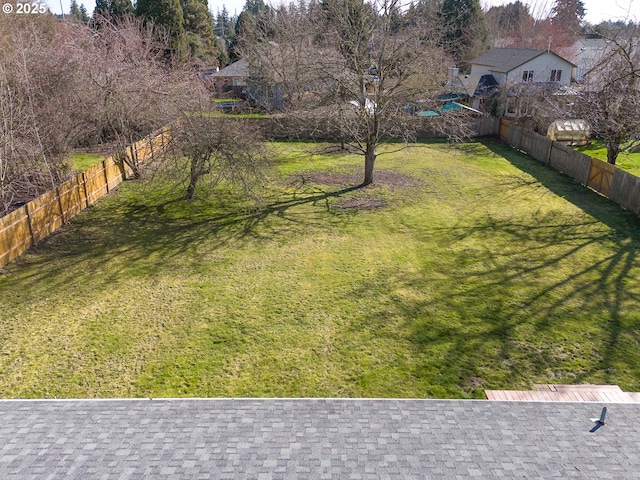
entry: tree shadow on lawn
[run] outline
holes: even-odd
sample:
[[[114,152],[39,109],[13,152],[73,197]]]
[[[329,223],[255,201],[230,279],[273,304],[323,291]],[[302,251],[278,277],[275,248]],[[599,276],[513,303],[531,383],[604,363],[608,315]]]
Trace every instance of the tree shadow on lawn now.
[[[486,141],[487,146],[526,174],[521,177],[505,176],[503,193],[494,196],[496,202],[509,202],[514,196],[535,194],[560,196],[587,213],[576,217],[551,209],[540,209],[529,217],[515,216],[506,220],[471,204],[454,226],[434,227],[427,223],[415,227],[414,236],[424,247],[432,250],[413,271],[393,270],[377,274],[348,295],[371,307],[353,322],[353,329],[371,329],[373,335],[397,337],[401,331],[421,360],[413,365],[412,375],[423,383],[424,395],[484,398],[483,389],[530,389],[533,383],[617,383],[629,390],[639,390],[640,355],[637,350],[640,322],[640,219],[561,174],[512,149]]]
[[[637,313],[640,309],[640,266],[636,255],[640,244],[640,222],[637,217],[561,174],[506,146],[486,141],[486,146],[529,176],[506,177],[504,197],[495,201],[507,201],[519,192],[539,188],[542,196],[551,192],[566,199],[591,216],[572,219],[565,214],[536,212],[529,221],[503,219],[475,211],[452,226],[434,227],[427,220],[412,233],[422,244],[436,250],[411,272],[396,270],[380,272],[345,295],[347,302],[355,298],[369,306],[353,324],[353,328],[372,329],[381,335],[398,336],[397,330],[389,329],[390,319],[402,326],[408,340],[422,360],[411,373],[422,381],[428,396],[481,396],[483,388],[529,388],[532,382],[582,383],[625,382],[639,390],[640,359],[634,345],[639,341]],[[53,288],[67,288],[69,278],[47,264],[51,262],[69,266],[74,276],[80,274],[74,264],[82,265],[83,281],[102,284],[107,290],[111,283],[127,277],[150,277],[186,260],[197,264],[200,255],[232,242],[273,240],[274,234],[282,238],[326,226],[330,200],[356,190],[357,186],[330,191],[296,191],[286,200],[277,200],[254,212],[235,207],[212,214],[194,207],[186,215],[183,201],[141,202],[116,200],[111,208],[101,206],[76,218],[73,223],[25,263],[34,283],[45,281]],[[121,255],[125,260],[112,268],[106,266]],[[325,208],[303,209],[307,205]]]
[[[548,190],[565,199],[576,206],[599,222],[609,227],[610,231],[602,238],[594,238],[595,242],[609,241],[615,245],[613,253],[608,257],[597,260],[589,269],[597,272],[599,277],[595,285],[595,290],[602,293],[607,308],[609,326],[608,331],[609,340],[606,353],[603,359],[603,369],[614,368],[613,358],[618,339],[624,330],[620,313],[625,301],[634,301],[636,310],[640,310],[638,293],[630,290],[638,285],[631,282],[639,277],[630,273],[633,269],[638,267],[637,257],[640,246],[640,218],[632,212],[626,210],[602,195],[576,182],[569,177],[540,163],[533,158],[506,145],[488,141],[484,144],[490,149],[507,160],[513,165],[537,180]],[[640,384],[636,385],[640,391]]]
[[[622,242],[618,234],[600,230],[590,234],[591,222],[562,222],[552,213],[537,217],[529,225],[498,221],[490,217],[463,220],[451,228],[424,228],[422,233],[437,250],[414,272],[388,271],[371,279],[350,294],[372,308],[353,322],[357,329],[371,329],[378,334],[396,336],[402,330],[421,361],[414,365],[413,375],[423,380],[426,396],[483,397],[482,389],[529,389],[533,383],[619,383],[640,391],[637,375],[640,368],[640,357],[634,345],[639,341],[637,312],[640,308],[640,266],[636,254],[640,240],[634,232]],[[609,254],[590,263],[591,247],[601,242],[614,243]],[[493,246],[483,247],[483,240]],[[551,252],[545,245],[554,245]]]
[[[561,174],[512,149],[487,141],[486,146],[536,180],[510,180],[503,200],[523,189],[530,193],[534,183],[574,204],[590,216],[573,219],[553,211],[535,213],[529,221],[507,220],[477,213],[464,217],[453,227],[425,228],[422,233],[430,242],[445,246],[442,256],[436,256],[418,273],[401,275],[391,283],[398,288],[433,292],[423,299],[409,301],[401,298],[390,310],[380,309],[375,318],[382,322],[399,310],[411,327],[411,339],[421,352],[433,352],[444,374],[456,376],[463,387],[471,379],[484,379],[483,388],[529,388],[532,382],[579,383],[625,383],[628,388],[639,390],[640,357],[637,351],[640,303],[640,263],[637,258],[640,245],[640,220],[636,216]],[[366,295],[367,287],[362,287],[361,294]]]
[[[293,235],[326,225],[326,211],[331,210],[331,200],[348,194],[359,187],[349,187],[336,190],[312,189],[292,192],[289,199],[273,201],[257,208],[247,208],[234,203],[212,212],[210,204],[187,203],[181,199],[163,200],[160,204],[148,199],[144,204],[134,195],[133,200],[107,199],[113,202],[110,206],[102,204],[76,217],[72,223],[34,248],[39,255],[17,260],[33,272],[30,277],[34,284],[40,281],[63,288],[69,279],[59,269],[51,268],[51,263],[62,262],[68,265],[82,265],[83,273],[71,267],[76,280],[102,284],[106,287],[121,278],[141,276],[150,277],[165,271],[169,265],[190,266],[199,262],[202,255],[210,253],[232,242],[240,244],[244,241],[271,241],[275,238],[288,239]],[[323,207],[305,210],[304,206]],[[97,276],[97,272],[105,272],[105,276]],[[84,273],[84,279],[77,278]]]
[[[627,231],[640,237],[640,220],[638,216],[624,209],[610,200],[585,186],[581,185],[570,177],[558,171],[539,162],[529,155],[514,149],[508,145],[494,140],[485,140],[481,143],[497,155],[505,159],[518,169],[534,178],[536,182],[555,194],[565,199],[596,219],[616,230],[622,230],[624,235],[629,235]]]

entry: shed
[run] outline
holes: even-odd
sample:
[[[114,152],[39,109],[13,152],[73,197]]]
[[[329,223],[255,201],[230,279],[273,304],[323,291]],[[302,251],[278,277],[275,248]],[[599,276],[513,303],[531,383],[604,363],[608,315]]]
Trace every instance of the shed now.
[[[550,124],[547,130],[547,137],[554,141],[558,141],[567,145],[583,145],[587,144],[591,131],[589,124],[585,120],[579,119],[570,119],[566,120],[556,120]]]

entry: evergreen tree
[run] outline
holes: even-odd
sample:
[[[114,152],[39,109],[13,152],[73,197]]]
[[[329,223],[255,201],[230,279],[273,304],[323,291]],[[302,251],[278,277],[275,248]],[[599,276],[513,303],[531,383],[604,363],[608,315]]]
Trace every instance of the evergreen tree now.
[[[197,33],[201,35],[213,35],[213,22],[208,9],[208,5],[206,0],[181,0],[181,4],[183,12],[184,24],[185,31],[190,32]]]
[[[267,9],[267,6],[263,0],[246,0],[243,10],[252,14],[257,15],[264,10]]]
[[[97,15],[103,15],[109,11],[109,8],[110,0],[96,0],[96,4],[94,10],[94,14]]]
[[[82,21],[82,15],[79,7],[76,0],[71,0],[69,16],[73,19],[78,21]]]
[[[79,8],[79,10],[82,22],[86,24],[87,23],[89,22],[90,18],[88,14],[87,8],[83,5],[85,4],[81,4]]]
[[[529,12],[528,7],[518,0],[518,1],[499,7],[493,7],[497,9],[501,9],[498,21],[498,26],[500,30],[508,34],[512,34],[517,33],[520,25],[524,20],[528,20],[531,16]]]
[[[241,48],[240,42],[250,41],[254,37],[256,28],[256,20],[258,16],[269,14],[270,10],[269,6],[265,4],[263,0],[247,0],[242,11],[238,17],[235,25],[234,40],[230,49],[230,55],[231,59],[235,59],[239,58],[237,51]]]
[[[143,18],[151,20],[156,25],[165,28],[169,32],[171,40],[171,47],[181,58],[186,54],[187,42],[184,26],[184,15],[180,0],[138,0],[136,6],[136,15]]]
[[[535,20],[532,16],[527,5],[519,0],[505,5],[491,7],[486,13],[485,17],[492,40],[501,39],[503,42],[508,41],[510,46],[524,48],[531,39],[526,37],[531,37],[532,30],[535,25]]]
[[[226,39],[229,38],[229,33],[234,33],[229,30],[230,23],[230,19],[229,14],[225,6],[223,4],[222,11],[218,10],[215,21],[215,25],[214,30],[216,36]]]
[[[444,39],[445,47],[461,68],[466,69],[471,59],[485,50],[487,37],[487,28],[485,18],[478,0],[443,0],[441,11],[442,18],[446,26],[447,32]]]
[[[97,14],[114,19],[121,18],[128,15],[132,15],[134,12],[134,8],[131,0],[96,0],[96,6],[94,10],[94,14]],[[86,8],[85,13],[86,15]]]
[[[209,63],[212,58],[218,56],[218,51],[216,47],[216,41],[213,29],[213,21],[208,9],[207,0],[181,0],[181,5],[183,10],[184,26],[188,41],[191,56]]]
[[[218,10],[215,21],[214,29],[214,33],[218,40],[219,60],[220,64],[225,65],[229,63],[229,53],[235,37],[235,19],[229,16],[229,14],[225,6],[223,4],[222,11]]]
[[[554,27],[554,31],[558,32],[563,30],[568,33],[570,37],[574,37],[580,34],[581,28],[581,24],[585,16],[586,12],[583,1],[581,0],[556,0],[555,4],[551,12],[551,20]],[[570,43],[571,39],[568,40]]]
[[[411,3],[404,15],[404,21],[403,28],[415,27],[418,22],[422,22],[429,21],[438,15],[441,7],[441,3],[440,0],[419,0],[415,3]]]

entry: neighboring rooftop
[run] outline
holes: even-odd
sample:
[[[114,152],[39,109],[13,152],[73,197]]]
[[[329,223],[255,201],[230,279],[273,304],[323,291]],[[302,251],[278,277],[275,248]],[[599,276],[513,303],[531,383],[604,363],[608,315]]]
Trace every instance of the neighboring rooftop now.
[[[541,55],[546,53],[550,53],[560,58],[560,56],[551,51],[534,49],[506,48],[495,48],[470,61],[473,64],[488,66],[493,70],[499,72],[508,72]],[[563,60],[567,61],[564,57]]]
[[[212,77],[249,77],[249,71],[248,64],[245,59],[241,59],[223,68],[218,71],[211,74]]]
[[[447,96],[440,96],[444,99],[450,99],[455,100],[459,98],[464,98],[476,96],[477,97],[493,94],[498,85],[493,75],[487,74],[465,74],[461,75],[457,75],[450,79],[447,86],[450,92],[454,92],[457,94],[455,98],[444,98]]]
[[[508,402],[464,400],[237,399],[137,400],[0,401],[0,479],[79,478],[123,479],[156,478],[195,479],[376,478],[537,478],[622,479],[636,478],[640,468],[640,404],[607,404],[606,425],[596,429],[591,418],[601,416],[601,403]]]

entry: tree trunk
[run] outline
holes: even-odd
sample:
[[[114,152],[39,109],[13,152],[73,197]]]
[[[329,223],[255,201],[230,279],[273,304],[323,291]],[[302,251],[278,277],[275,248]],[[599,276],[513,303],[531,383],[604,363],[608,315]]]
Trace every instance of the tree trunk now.
[[[116,154],[115,159],[122,171],[125,172],[125,165],[129,167],[132,173],[134,179],[141,179],[141,174],[140,167],[136,157],[133,155],[130,156],[127,151],[129,148],[125,144],[119,148]],[[132,154],[134,152],[131,150]]]
[[[198,158],[196,156],[190,160],[190,165],[189,184],[187,188],[185,196],[185,200],[190,201],[194,199],[197,182],[202,175],[202,169]]]
[[[186,191],[185,198],[186,201],[190,201],[194,199],[196,186],[197,181],[192,178],[188,186]]]
[[[127,170],[125,166],[126,165],[127,165],[124,159],[125,159],[121,152],[117,152],[114,156],[115,163],[119,169],[123,180],[127,180]]]
[[[375,149],[375,145],[367,145],[365,153],[365,166],[364,179],[361,186],[366,186],[372,184],[374,180],[374,166],[376,158]]]
[[[620,151],[620,144],[616,142],[608,142],[610,141],[606,142],[607,150],[607,162],[610,164],[615,165],[616,163],[617,157]]]

